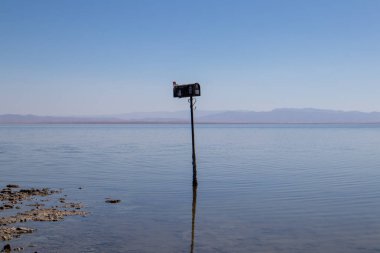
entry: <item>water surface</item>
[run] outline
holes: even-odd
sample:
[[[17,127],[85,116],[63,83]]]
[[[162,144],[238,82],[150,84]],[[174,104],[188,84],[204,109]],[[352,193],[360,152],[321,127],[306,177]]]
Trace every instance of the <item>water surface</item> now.
[[[197,191],[194,231],[193,252],[380,252],[380,125],[196,125],[196,142],[199,185]],[[62,188],[70,200],[83,202],[91,214],[87,217],[68,217],[61,223],[30,223],[26,225],[39,229],[35,233],[13,240],[12,244],[23,246],[35,245],[31,252],[190,252],[192,241],[192,220],[193,200],[191,154],[191,133],[188,125],[1,125],[0,130],[0,186],[10,183],[16,183],[26,187],[43,187]],[[113,205],[104,203],[106,197],[121,199],[121,204]]]

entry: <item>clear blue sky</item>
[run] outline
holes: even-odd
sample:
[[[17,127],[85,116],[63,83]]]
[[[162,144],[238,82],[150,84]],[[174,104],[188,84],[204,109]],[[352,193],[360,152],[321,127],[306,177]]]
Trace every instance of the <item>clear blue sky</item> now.
[[[186,83],[199,82],[202,87],[202,94],[197,103],[199,110],[269,110],[282,107],[302,108],[307,107],[348,110],[380,111],[380,0],[276,0],[227,0],[194,0],[190,1],[172,0],[122,0],[118,1],[74,0],[57,1],[47,0],[0,0],[0,114],[13,113],[48,115],[86,115],[149,111],[173,111],[187,109],[187,101],[172,98],[171,82]]]

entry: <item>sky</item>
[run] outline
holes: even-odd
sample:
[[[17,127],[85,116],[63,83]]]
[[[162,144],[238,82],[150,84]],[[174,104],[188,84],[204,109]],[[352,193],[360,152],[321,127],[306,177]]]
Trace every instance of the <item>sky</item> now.
[[[182,84],[197,82],[201,84],[202,96],[197,99],[197,108],[201,110],[244,110],[265,111],[277,108],[313,108],[343,110],[380,111],[380,0],[198,0],[187,1],[183,0],[68,0],[62,1],[40,0],[0,0],[0,114],[75,115],[107,115],[134,112],[177,111],[188,109],[187,99],[176,99],[172,97],[172,81]]]

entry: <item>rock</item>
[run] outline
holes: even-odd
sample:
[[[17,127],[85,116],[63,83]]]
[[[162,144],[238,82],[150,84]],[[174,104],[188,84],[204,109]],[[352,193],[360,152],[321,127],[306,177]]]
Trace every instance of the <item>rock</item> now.
[[[37,208],[45,206],[45,204],[40,203],[37,203],[33,204],[29,204],[26,206],[33,206]]]
[[[85,216],[89,213],[77,209],[82,209],[82,203],[67,203],[65,198],[56,199],[53,201],[63,203],[63,206],[56,206],[56,208],[44,208],[45,204],[38,202],[46,202],[52,200],[47,198],[49,195],[61,193],[63,191],[51,190],[48,188],[42,188],[38,189],[34,188],[22,189],[12,191],[13,188],[20,187],[17,185],[7,185],[7,188],[0,189],[0,211],[3,210],[12,208],[23,209],[28,206],[33,206],[34,209],[18,213],[12,216],[4,216],[0,215],[0,241],[8,241],[19,237],[23,234],[32,233],[35,229],[24,227],[16,227],[8,226],[11,224],[28,222],[32,221],[37,222],[51,222],[63,220],[65,216],[71,216],[76,215],[81,216]],[[20,247],[14,249],[14,251],[19,251],[24,249]],[[8,250],[3,252],[10,252],[11,250],[10,245]],[[28,201],[27,204],[23,204],[23,201]],[[62,208],[66,208],[70,210],[62,210]],[[33,204],[29,202],[35,200]]]
[[[35,230],[34,229],[23,227],[17,227],[0,226],[0,239],[4,241],[8,241],[14,238],[14,237],[16,238],[20,236],[22,234],[31,233]]]
[[[17,227],[16,229],[17,233],[31,233],[35,230],[34,229],[23,227]]]
[[[1,238],[1,240],[6,241],[8,241],[12,239],[13,238],[9,235],[2,235]]]
[[[11,189],[7,188],[3,189],[2,189],[0,193],[4,193],[5,194],[10,193],[13,191]]]
[[[83,206],[81,203],[66,203],[61,207],[66,208],[73,208],[78,210],[84,207]]]
[[[11,204],[5,204],[2,206],[6,209],[12,209],[13,207],[13,205]]]
[[[20,193],[24,193],[31,194],[33,193],[33,188],[31,189],[22,189],[21,188]]]
[[[2,252],[10,252],[11,251],[11,247],[10,244],[6,244],[3,248]]]
[[[9,184],[5,186],[8,188],[19,188],[19,185],[15,184]]]
[[[118,199],[108,199],[104,202],[114,204],[119,203],[122,201]]]

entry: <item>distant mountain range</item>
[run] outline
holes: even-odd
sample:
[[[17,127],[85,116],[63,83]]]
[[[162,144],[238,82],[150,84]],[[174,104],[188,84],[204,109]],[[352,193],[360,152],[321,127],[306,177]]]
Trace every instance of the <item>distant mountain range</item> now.
[[[325,110],[309,108],[301,109],[285,109],[277,109],[270,111],[257,112],[255,111],[195,111],[195,119],[196,123],[380,123],[380,112],[369,112]],[[35,124],[39,123],[62,124],[90,124],[113,123],[188,123],[190,119],[190,115],[189,111],[180,111],[176,112],[161,112],[139,113],[131,113],[116,115],[94,116],[83,116],[79,117],[71,116],[48,116],[26,115],[20,115],[12,114],[0,115],[0,124]]]

